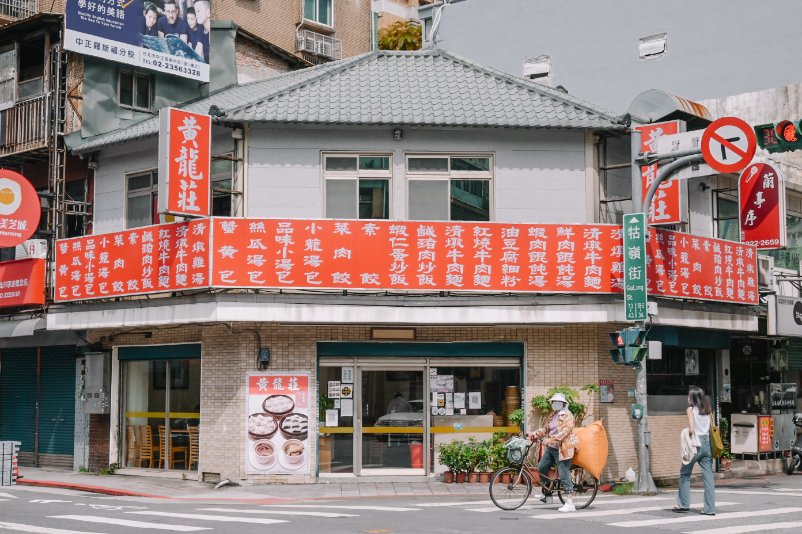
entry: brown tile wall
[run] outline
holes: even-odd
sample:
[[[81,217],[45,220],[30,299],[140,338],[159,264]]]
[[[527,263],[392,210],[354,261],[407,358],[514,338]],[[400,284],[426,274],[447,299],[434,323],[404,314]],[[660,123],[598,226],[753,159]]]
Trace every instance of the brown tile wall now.
[[[92,471],[97,471],[109,465],[109,450],[110,442],[109,438],[110,432],[110,416],[107,414],[89,414],[89,438],[88,469]]]

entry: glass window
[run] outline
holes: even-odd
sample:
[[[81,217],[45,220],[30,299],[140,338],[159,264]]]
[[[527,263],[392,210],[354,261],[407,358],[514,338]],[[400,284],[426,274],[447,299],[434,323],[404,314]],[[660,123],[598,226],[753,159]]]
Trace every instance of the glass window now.
[[[158,183],[157,172],[154,170],[130,175],[126,177],[127,189],[126,222],[128,228],[133,228],[150,225],[158,222],[158,217],[156,204]]]
[[[490,156],[411,156],[407,158],[408,186],[408,217],[413,220],[489,221],[491,217],[492,164]]]
[[[333,4],[334,0],[304,0],[304,19],[312,21],[329,26],[333,26],[333,19],[332,15],[333,9]]]
[[[145,75],[137,74],[136,77],[136,102],[135,107],[141,109],[150,109],[152,100],[151,95],[151,86],[150,77]]]
[[[739,231],[738,208],[737,192],[728,190],[715,191],[715,215],[716,237],[729,240],[736,241],[740,241]]]
[[[390,156],[372,155],[325,155],[324,160],[325,204],[325,217],[330,218],[390,219],[389,200],[391,169]]]
[[[15,100],[16,64],[16,50],[13,48],[0,52],[0,104],[11,102]]]
[[[211,163],[212,212],[212,216],[224,216],[228,217],[233,215],[232,211],[234,190],[233,189],[233,180],[234,162],[228,159],[213,159]]]
[[[153,79],[149,74],[141,73],[125,69],[119,70],[118,83],[118,100],[121,107],[128,108],[140,111],[151,112],[153,105]]]

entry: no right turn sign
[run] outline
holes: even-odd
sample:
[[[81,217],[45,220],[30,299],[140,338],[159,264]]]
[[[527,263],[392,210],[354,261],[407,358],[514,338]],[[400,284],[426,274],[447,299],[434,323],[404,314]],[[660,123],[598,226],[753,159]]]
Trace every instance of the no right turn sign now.
[[[701,141],[701,149],[706,163],[715,170],[721,173],[731,173],[738,172],[747,166],[751,161],[755,154],[757,142],[753,131],[750,125],[741,119],[734,117],[724,117],[713,122],[704,131]]]

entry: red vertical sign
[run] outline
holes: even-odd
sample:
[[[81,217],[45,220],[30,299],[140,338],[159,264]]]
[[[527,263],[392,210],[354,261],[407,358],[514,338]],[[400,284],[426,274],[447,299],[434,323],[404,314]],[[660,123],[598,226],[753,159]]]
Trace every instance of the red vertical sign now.
[[[159,154],[159,212],[182,216],[199,217],[206,217],[210,215],[211,132],[211,116],[193,113],[173,108],[164,108],[160,111]]]
[[[672,224],[681,223],[681,189],[679,180],[672,179],[665,182],[658,188],[649,207],[648,224],[653,225]],[[679,133],[679,120],[637,126],[642,135],[641,142],[641,151],[645,153],[656,152],[658,138],[663,135],[671,135]],[[657,163],[641,167],[642,183],[642,198],[644,198],[649,188],[657,177],[658,171]]]
[[[786,241],[785,206],[784,183],[782,175],[777,167],[763,163],[754,163],[746,168],[740,175],[738,187],[739,203],[740,242],[756,245],[759,249],[777,249],[785,247]]]

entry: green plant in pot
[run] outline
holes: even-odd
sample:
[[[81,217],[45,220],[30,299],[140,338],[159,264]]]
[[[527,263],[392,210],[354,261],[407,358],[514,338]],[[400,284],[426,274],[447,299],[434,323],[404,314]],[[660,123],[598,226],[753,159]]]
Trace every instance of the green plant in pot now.
[[[478,461],[478,454],[479,444],[475,438],[471,437],[465,446],[463,451],[464,459],[464,465],[467,476],[467,482],[472,483],[478,482],[478,471],[477,467]]]
[[[321,393],[319,399],[319,421],[325,421],[326,410],[334,408],[334,401],[324,393]]]
[[[452,442],[439,445],[438,459],[439,463],[448,469],[444,472],[444,482],[449,483],[454,481],[456,472],[459,470],[462,463],[462,453],[461,448],[463,444],[460,441],[454,440]]]
[[[490,477],[491,447],[491,440],[486,440],[476,445],[474,453],[475,455],[475,469],[478,474],[478,482],[483,483],[488,483]]]
[[[523,423],[525,419],[525,412],[523,408],[519,408],[509,413],[507,417],[509,423],[518,426],[521,431],[523,431]]]

